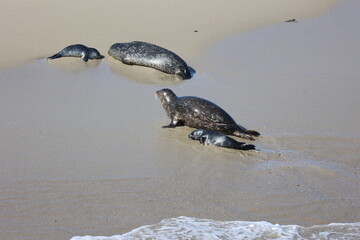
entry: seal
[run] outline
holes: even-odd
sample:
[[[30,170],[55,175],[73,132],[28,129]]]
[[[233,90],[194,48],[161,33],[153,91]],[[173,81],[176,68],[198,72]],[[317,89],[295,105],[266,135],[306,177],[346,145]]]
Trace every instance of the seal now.
[[[254,140],[254,137],[261,136],[258,132],[253,130],[249,130],[237,124],[230,115],[217,105],[207,100],[198,97],[190,96],[177,97],[172,90],[166,88],[157,91],[156,94],[160,100],[163,107],[167,115],[171,120],[170,124],[163,127],[170,128],[174,128],[177,126],[186,126],[194,128],[198,128],[217,131],[228,135],[232,135],[250,140]]]
[[[54,59],[64,57],[81,57],[85,63],[86,61],[87,63],[88,59],[100,59],[105,58],[99,52],[99,51],[94,48],[90,48],[84,45],[80,44],[74,44],[76,45],[71,45],[65,48],[58,53],[48,58],[49,59]]]
[[[255,146],[251,144],[247,144],[243,142],[239,142],[234,139],[216,131],[211,130],[197,129],[188,135],[188,137],[194,140],[197,140],[204,145],[212,145],[220,147],[236,149],[243,150],[255,150]]]
[[[185,61],[176,54],[166,49],[156,45],[150,43],[138,41],[132,41],[134,42],[120,43],[116,43],[111,46],[108,52],[109,55],[122,62],[129,65],[137,65],[141,66],[150,67],[169,74],[174,74],[179,76],[183,79],[191,79],[191,73],[188,66]]]

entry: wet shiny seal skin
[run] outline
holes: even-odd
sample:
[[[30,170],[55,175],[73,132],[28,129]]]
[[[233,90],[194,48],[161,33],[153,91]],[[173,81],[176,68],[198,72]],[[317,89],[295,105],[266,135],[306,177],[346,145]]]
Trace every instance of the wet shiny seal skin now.
[[[171,120],[170,124],[163,127],[170,128],[174,128],[177,126],[186,126],[194,128],[198,128],[217,131],[228,135],[232,135],[250,140],[254,140],[254,136],[256,137],[261,135],[256,131],[247,129],[239,125],[221,108],[215,104],[207,100],[197,97],[189,96],[177,97],[173,91],[169,89],[162,89],[156,92],[167,115]]]
[[[197,129],[192,132],[192,133],[188,135],[188,137],[194,140],[199,140],[200,143],[204,145],[211,145],[220,147],[236,149],[243,150],[255,150],[255,146],[251,144],[247,144],[243,142],[239,142],[232,138],[227,136],[226,135],[216,131],[211,130]]]
[[[111,46],[108,52],[108,54],[118,60],[122,61],[124,64],[144,66],[153,68],[169,74],[174,74],[179,76],[185,79],[191,79],[191,73],[189,68],[185,61],[176,54],[166,49],[156,45],[150,43],[138,41],[132,41],[134,42],[122,43],[116,43]]]
[[[90,59],[100,59],[105,58],[99,52],[99,51],[94,48],[90,48],[84,45],[80,44],[74,44],[76,45],[71,45],[65,48],[58,53],[48,58],[49,59],[54,59],[64,57],[78,57],[82,58],[84,62],[86,62]]]

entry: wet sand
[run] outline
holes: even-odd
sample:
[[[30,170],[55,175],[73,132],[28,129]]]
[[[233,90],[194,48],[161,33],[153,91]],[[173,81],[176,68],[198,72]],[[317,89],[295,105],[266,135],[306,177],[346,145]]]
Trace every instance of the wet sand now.
[[[337,5],[338,1],[329,1],[325,4],[308,1],[234,1],[226,7],[215,2],[203,1],[182,3],[159,1],[139,9],[140,1],[109,1],[101,4],[95,1],[51,3],[17,1],[5,4],[0,18],[7,19],[8,26],[1,20],[1,29],[9,33],[1,47],[4,53],[0,60],[0,106],[2,113],[0,120],[0,197],[0,239],[68,239],[76,235],[113,235],[123,233],[142,225],[158,223],[162,219],[180,216],[225,220],[268,221],[274,223],[308,226],[333,222],[359,222],[359,182],[360,131],[357,121],[360,116],[358,70],[356,66],[360,55],[357,49],[359,28],[351,23],[359,21],[355,11],[359,5],[356,1],[346,0]],[[203,146],[187,138],[191,128],[161,129],[169,122],[154,92],[162,87],[170,87],[179,95],[194,95],[209,99],[224,108],[238,123],[262,133],[262,137],[254,142],[261,152],[243,152]],[[107,49],[113,42],[143,40],[153,42],[179,53],[197,73],[189,81],[180,81],[154,70],[121,64],[107,55]],[[44,58],[77,41],[97,48],[107,57],[102,61],[90,61],[86,64],[78,59],[60,59],[50,62]],[[39,16],[31,11],[43,10],[45,16]],[[282,23],[295,17],[299,23]],[[145,17],[150,8],[157,14]],[[27,13],[18,19],[18,11]],[[143,17],[134,18],[135,12]]]

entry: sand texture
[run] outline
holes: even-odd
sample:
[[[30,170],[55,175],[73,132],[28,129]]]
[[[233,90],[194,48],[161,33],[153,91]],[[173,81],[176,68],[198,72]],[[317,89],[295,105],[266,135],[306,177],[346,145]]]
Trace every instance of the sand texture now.
[[[272,1],[260,0],[234,1],[224,4],[214,0],[182,1],[155,0],[151,1],[133,0],[109,0],[100,2],[95,0],[82,0],[75,2],[70,0],[62,1],[43,1],[39,0],[29,1],[25,0],[7,1],[1,0],[0,21],[0,27],[2,35],[0,49],[2,53],[0,57],[0,68],[6,68],[13,67],[23,63],[32,61],[38,58],[50,56],[70,44],[79,43],[95,47],[105,54],[113,43],[139,40],[152,42],[170,49],[186,57],[197,54],[211,43],[233,33],[286,20],[292,18],[309,17],[323,13],[340,1],[336,0],[319,1],[313,2],[309,0],[294,1],[288,0],[276,0]],[[194,30],[199,31],[195,35]]]
[[[0,18],[1,41],[0,72],[0,239],[69,239],[73,236],[88,235],[109,236],[126,232],[143,225],[157,223],[166,218],[181,216],[226,220],[266,221],[274,223],[309,226],[334,222],[360,222],[360,182],[359,178],[360,140],[360,115],[359,48],[360,28],[355,24],[358,20],[359,1],[268,0],[230,1],[172,1],[166,0],[142,1],[24,1],[1,1]],[[221,106],[241,125],[259,131],[263,136],[254,142],[260,152],[243,152],[200,145],[186,136],[194,129],[185,127],[162,129],[170,122],[154,92],[165,87],[171,88],[178,96],[189,95],[203,97]],[[184,81],[152,69],[125,65],[110,57],[106,52],[113,43],[135,40],[148,41],[177,52],[196,72],[192,79]],[[81,59],[65,58],[50,61],[45,58],[74,43],[81,43],[98,49],[106,58],[85,63]],[[298,23],[283,23],[295,17]]]

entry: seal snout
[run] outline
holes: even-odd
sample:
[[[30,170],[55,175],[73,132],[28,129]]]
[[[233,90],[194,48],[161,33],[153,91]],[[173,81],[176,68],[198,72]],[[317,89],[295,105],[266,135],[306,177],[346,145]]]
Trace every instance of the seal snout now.
[[[156,96],[161,99],[162,98],[164,97],[164,93],[163,95],[162,90],[158,90],[157,92],[156,90]]]
[[[157,96],[161,99],[163,99],[167,101],[165,102],[169,102],[177,98],[175,94],[171,89],[165,88],[164,89],[158,90],[156,93]]]
[[[190,70],[187,69],[187,68],[179,67],[181,68],[177,69],[175,74],[180,76],[181,77],[185,80],[190,79],[192,77],[191,74]]]
[[[187,136],[190,138],[194,140],[199,140],[200,138],[203,134],[204,130],[202,129],[198,129],[193,131]]]
[[[189,138],[194,139],[194,137],[193,132],[189,134],[188,137]]]

